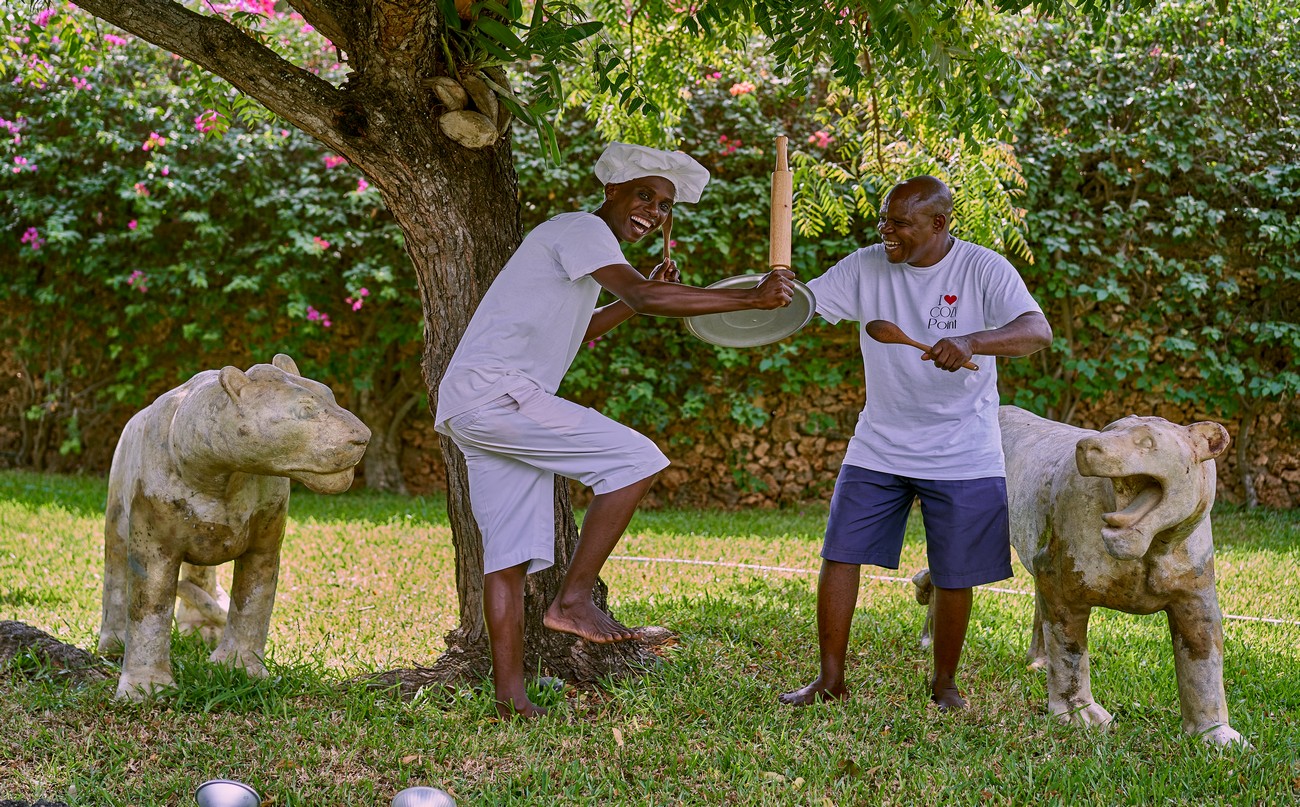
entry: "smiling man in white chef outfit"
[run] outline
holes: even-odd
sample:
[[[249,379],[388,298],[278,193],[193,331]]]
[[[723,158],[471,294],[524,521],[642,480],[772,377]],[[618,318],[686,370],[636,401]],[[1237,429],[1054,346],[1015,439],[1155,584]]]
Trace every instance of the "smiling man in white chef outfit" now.
[[[576,479],[595,492],[584,519],[579,542],[558,595],[543,618],[546,627],[601,643],[631,640],[637,634],[594,605],[592,592],[599,573],[656,474],[670,463],[651,440],[595,411],[555,395],[579,348],[637,313],[676,317],[788,306],[792,296],[792,272],[780,267],[752,289],[705,289],[682,285],[671,260],[654,268],[648,279],[626,262],[619,242],[635,243],[664,226],[676,202],[698,202],[710,174],[687,154],[612,142],[597,161],[594,172],[604,186],[605,200],[595,212],[562,213],[532,230],[502,270],[480,303],[439,385],[435,426],[454,440],[467,460],[472,508],[484,541],[484,612],[492,651],[495,694],[499,715],[533,717],[547,712],[527,699],[523,671],[524,586],[526,575],[554,564],[553,494],[556,475]],[[594,307],[602,288],[619,300],[598,309]]]

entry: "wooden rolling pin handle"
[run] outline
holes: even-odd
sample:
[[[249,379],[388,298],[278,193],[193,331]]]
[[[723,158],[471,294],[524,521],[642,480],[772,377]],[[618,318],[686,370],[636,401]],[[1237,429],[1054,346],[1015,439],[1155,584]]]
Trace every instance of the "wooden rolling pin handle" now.
[[[788,167],[786,144],[788,139],[784,136],[778,136],[776,140],[776,169],[771,176],[771,193],[770,198],[771,210],[770,227],[769,266],[784,266],[788,268],[791,263],[792,219],[792,184],[793,176]]]

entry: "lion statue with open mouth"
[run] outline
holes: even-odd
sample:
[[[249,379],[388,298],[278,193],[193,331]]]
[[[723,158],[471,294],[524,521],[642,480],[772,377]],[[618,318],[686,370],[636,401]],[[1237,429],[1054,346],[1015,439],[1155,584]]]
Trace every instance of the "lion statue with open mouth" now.
[[[1011,541],[1021,562],[1035,578],[1036,606],[1028,663],[1035,669],[1047,668],[1048,710],[1064,722],[1105,727],[1113,716],[1094,700],[1091,690],[1087,629],[1091,608],[1104,607],[1140,615],[1164,610],[1169,620],[1184,731],[1216,745],[1246,742],[1229,724],[1223,680],[1223,628],[1215,587],[1214,558],[1210,513],[1215,497],[1216,475],[1214,459],[1227,449],[1230,436],[1221,424],[1206,421],[1183,426],[1158,417],[1128,416],[1097,432],[1051,421],[1012,406],[1002,406],[999,414],[1006,465]],[[931,604],[929,575],[924,569],[913,578],[919,602]],[[927,644],[930,621],[921,642]]]

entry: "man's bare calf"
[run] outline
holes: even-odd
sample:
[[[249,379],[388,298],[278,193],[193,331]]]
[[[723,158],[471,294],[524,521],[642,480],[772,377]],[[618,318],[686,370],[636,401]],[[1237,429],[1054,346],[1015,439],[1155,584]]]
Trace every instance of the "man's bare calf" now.
[[[573,634],[594,643],[614,643],[638,638],[636,631],[620,623],[593,603],[592,594],[600,570],[627,527],[638,503],[654,482],[653,475],[622,488],[594,496],[583,521],[580,538],[559,593],[543,618],[543,625],[552,630]]]

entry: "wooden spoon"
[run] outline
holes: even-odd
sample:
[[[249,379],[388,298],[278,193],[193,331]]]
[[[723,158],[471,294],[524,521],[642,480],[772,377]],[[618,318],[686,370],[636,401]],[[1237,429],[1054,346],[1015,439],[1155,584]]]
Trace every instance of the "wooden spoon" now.
[[[672,227],[672,215],[670,211],[662,226],[664,250],[663,258],[663,262],[666,263],[670,260],[670,235]]]
[[[932,347],[908,337],[895,323],[884,320],[872,320],[866,324],[865,329],[868,335],[880,343],[909,345],[928,353]],[[967,360],[962,366],[973,371],[978,371],[979,366]]]

